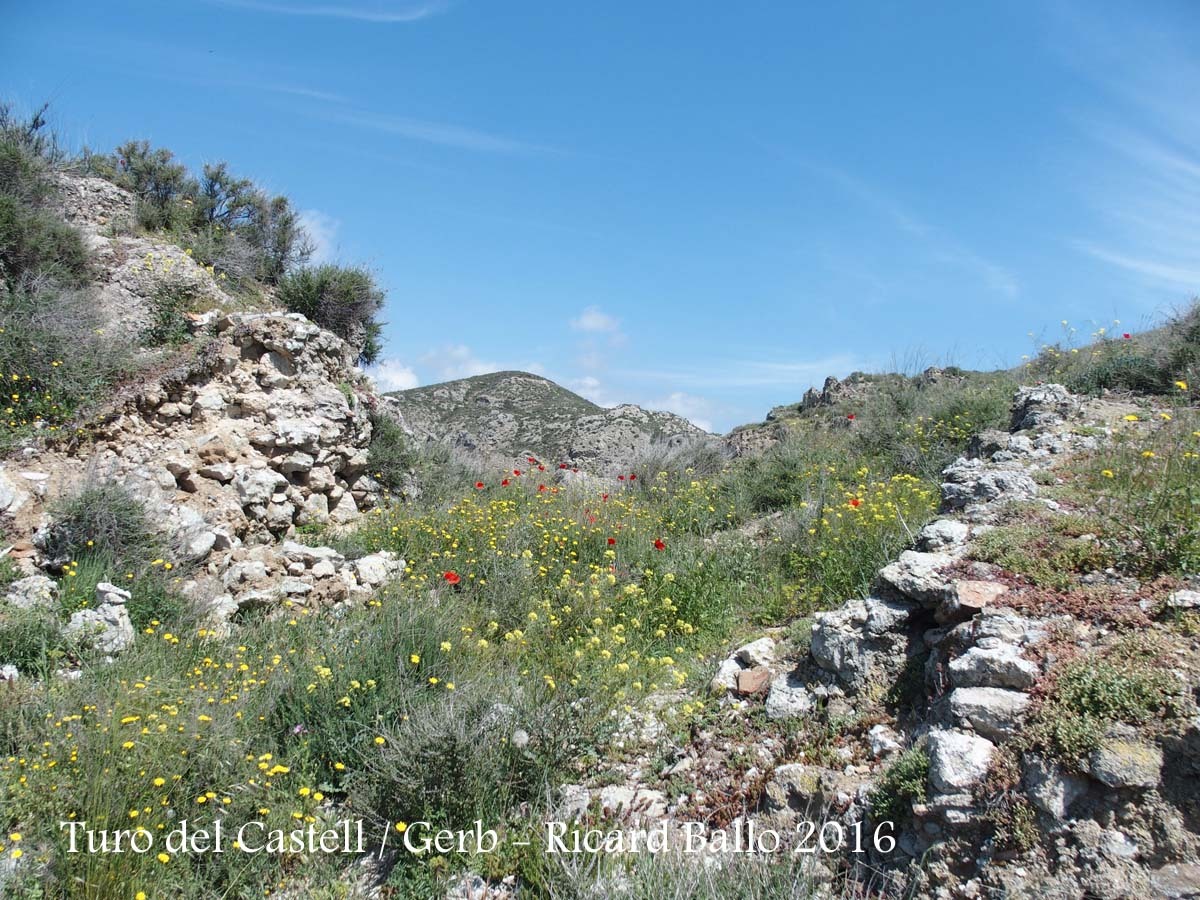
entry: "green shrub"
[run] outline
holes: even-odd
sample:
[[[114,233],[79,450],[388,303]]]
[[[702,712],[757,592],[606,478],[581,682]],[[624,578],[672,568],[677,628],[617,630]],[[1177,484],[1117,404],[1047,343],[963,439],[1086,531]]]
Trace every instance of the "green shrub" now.
[[[89,256],[78,232],[48,212],[24,206],[13,197],[0,194],[0,277],[10,290],[31,284],[42,278],[70,287],[80,287],[90,280]]]
[[[419,455],[413,447],[410,438],[394,418],[384,413],[376,413],[371,416],[372,434],[368,450],[368,465],[371,476],[390,491],[401,491],[418,462]]]
[[[912,749],[903,753],[884,773],[878,785],[870,794],[869,803],[872,818],[876,823],[888,821],[895,823],[897,827],[911,815],[912,804],[925,801],[927,794],[927,782],[930,763],[928,755],[922,750]]]
[[[128,368],[132,350],[124,336],[105,332],[93,296],[89,291],[67,290],[48,285],[8,290],[0,286],[0,307],[3,323],[0,327],[0,370],[6,375],[6,403],[0,406],[0,449],[42,429],[52,436],[70,421],[79,409],[100,396],[109,385]]]
[[[128,141],[115,149],[112,159],[112,169],[116,183],[134,193],[137,198],[137,218],[140,225],[149,230],[167,230],[190,221],[192,214],[189,208],[198,189],[196,182],[189,176],[185,165],[177,161],[172,152],[164,148],[152,148],[148,141]]]
[[[198,292],[194,286],[175,282],[161,284],[152,299],[151,310],[151,323],[142,333],[141,342],[148,347],[177,346],[187,340],[190,336],[189,323],[185,313],[195,311]]]
[[[0,280],[10,291],[49,280],[65,286],[80,286],[88,281],[90,274],[88,254],[79,233],[44,207],[55,191],[50,174],[52,166],[60,157],[56,141],[45,130],[44,108],[28,120],[19,120],[7,106],[0,105]]]
[[[383,304],[384,294],[377,286],[372,275],[366,269],[329,265],[303,268],[285,275],[279,282],[278,299],[291,311],[301,313],[317,324],[342,337],[357,351],[360,364],[368,364],[377,360],[381,347],[380,342],[381,324],[374,319]]]
[[[1076,767],[1097,747],[1106,729],[1114,723],[1126,723],[1151,732],[1155,726],[1184,716],[1190,708],[1182,683],[1172,672],[1155,664],[1165,657],[1161,642],[1150,636],[1131,635],[1098,656],[1071,661],[1054,673],[1046,696],[1031,718],[1025,738],[1029,745]]]
[[[114,481],[98,481],[56,502],[51,507],[53,520],[42,539],[42,548],[50,560],[65,562],[86,557],[98,557],[108,561],[114,570],[138,572],[156,558],[161,550],[161,543],[152,526],[142,502],[125,487]]]
[[[20,609],[0,602],[0,660],[16,666],[23,674],[35,677],[44,677],[64,646],[59,623],[53,613],[40,608]]]

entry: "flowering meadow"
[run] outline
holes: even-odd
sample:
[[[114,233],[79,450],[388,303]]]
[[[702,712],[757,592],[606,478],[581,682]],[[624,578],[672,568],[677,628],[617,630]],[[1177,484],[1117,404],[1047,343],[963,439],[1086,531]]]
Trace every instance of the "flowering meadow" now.
[[[635,472],[572,484],[555,477],[563,470],[539,462],[464,483],[457,501],[424,507],[396,502],[377,509],[350,535],[310,534],[308,540],[337,543],[350,554],[391,548],[408,561],[400,580],[341,617],[299,606],[246,618],[225,638],[190,620],[185,608],[143,621],[136,645],[110,665],[85,659],[78,680],[20,681],[0,694],[6,751],[0,762],[3,855],[35,862],[20,871],[70,897],[162,896],[165,884],[180,896],[264,896],[296,882],[318,885],[335,877],[336,855],[196,854],[158,849],[148,853],[71,854],[59,821],[86,821],[89,828],[168,834],[184,817],[193,823],[260,821],[284,830],[361,817],[374,844],[418,819],[465,828],[478,818],[511,829],[530,828],[556,785],[602,772],[609,736],[624,715],[657,696],[656,714],[677,727],[712,703],[706,687],[715,661],[751,622],[784,623],[799,610],[844,599],[812,586],[824,581],[862,592],[871,574],[933,512],[935,490],[911,477],[811,461],[789,474],[788,532],[763,541],[739,537],[754,501],[740,470],[703,477],[691,471]],[[392,877],[412,889],[459,866],[457,860],[402,857]],[[86,558],[64,568],[63,615],[87,600],[67,582],[109,577]],[[183,578],[156,558],[146,565],[168,582]],[[523,860],[499,858],[490,864],[519,871]]]

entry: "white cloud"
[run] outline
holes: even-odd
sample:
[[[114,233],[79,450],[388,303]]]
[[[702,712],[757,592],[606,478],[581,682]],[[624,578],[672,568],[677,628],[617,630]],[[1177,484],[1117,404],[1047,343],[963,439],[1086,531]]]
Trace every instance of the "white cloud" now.
[[[577,378],[566,380],[564,386],[585,398],[600,406],[607,407],[617,406],[618,402],[609,394],[608,390],[600,380],[594,376],[588,375]]]
[[[705,398],[679,391],[674,391],[664,398],[657,400],[650,401],[644,405],[650,409],[665,410],[676,414],[688,420],[698,427],[709,432],[713,432],[713,423],[711,417],[713,410],[712,403]]]
[[[386,358],[366,370],[368,375],[374,379],[378,388],[382,392],[408,390],[419,386],[419,378],[412,368],[395,359]]]
[[[620,321],[604,312],[598,306],[589,306],[583,310],[579,316],[571,320],[570,325],[573,330],[590,333],[620,334]]]
[[[308,209],[300,212],[300,225],[312,240],[314,247],[314,252],[310,262],[317,263],[331,262],[335,258],[337,249],[336,244],[337,233],[340,227],[340,221],[318,210]]]
[[[340,18],[379,23],[408,23],[422,20],[446,10],[450,4],[445,0],[416,3],[406,0],[399,2],[384,0],[368,4],[340,2],[323,3],[287,2],[271,2],[267,0],[216,0],[225,5],[266,12],[289,15]]]
[[[436,373],[438,380],[454,380],[503,370],[502,366],[496,363],[478,358],[466,344],[447,345],[438,350],[425,354],[420,361]]]

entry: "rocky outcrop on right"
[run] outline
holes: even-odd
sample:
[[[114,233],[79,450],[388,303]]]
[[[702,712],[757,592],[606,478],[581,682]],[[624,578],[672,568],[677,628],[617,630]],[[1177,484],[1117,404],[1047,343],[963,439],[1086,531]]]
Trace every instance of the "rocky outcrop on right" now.
[[[1150,635],[1118,635],[1103,619],[1040,608],[1008,573],[976,558],[972,548],[1016,506],[1060,514],[1059,503],[1043,497],[1040,485],[1054,480],[1058,460],[1095,448],[1124,408],[1079,398],[1053,384],[1021,389],[1014,399],[1011,431],[983,433],[944,473],[942,517],[922,528],[910,549],[880,571],[872,594],[815,616],[808,654],[791,668],[750,644],[720,666],[712,688],[731,697],[753,698],[760,688],[766,716],[865,720],[871,724],[840,749],[845,769],[812,764],[779,766],[767,780],[760,815],[776,820],[828,810],[845,824],[878,822],[883,801],[896,818],[897,848],[872,858],[871,865],[895,872],[921,897],[1200,897],[1200,723],[1194,700],[1200,688],[1200,647],[1194,639],[1174,642],[1162,689],[1171,696],[1171,712],[1140,728],[1117,720],[1084,739],[1081,722],[1051,704],[1060,679],[1071,677],[1094,690],[1134,690],[1129,680],[1089,687],[1086,660],[1100,660],[1116,646],[1154,653]],[[1147,622],[1188,602],[1193,590],[1178,590],[1135,607]],[[1100,573],[1117,592],[1137,593],[1114,573]],[[821,786],[832,779],[840,786],[831,796]],[[919,773],[903,783],[896,772]]]

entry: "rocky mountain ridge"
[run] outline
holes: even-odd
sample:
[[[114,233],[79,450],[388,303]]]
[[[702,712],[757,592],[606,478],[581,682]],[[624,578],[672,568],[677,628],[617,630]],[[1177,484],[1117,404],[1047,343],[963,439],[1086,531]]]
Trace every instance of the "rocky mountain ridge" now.
[[[411,432],[420,439],[459,448],[503,467],[512,462],[523,464],[528,457],[555,464],[564,463],[594,475],[613,474],[654,448],[668,450],[716,441],[684,418],[671,413],[647,410],[629,403],[605,409],[536,374],[511,371],[482,375],[388,394]]]

